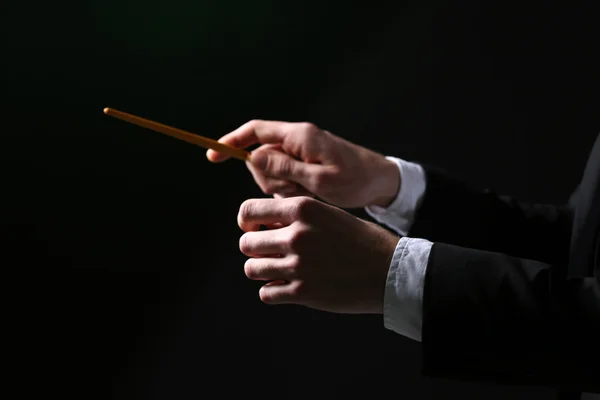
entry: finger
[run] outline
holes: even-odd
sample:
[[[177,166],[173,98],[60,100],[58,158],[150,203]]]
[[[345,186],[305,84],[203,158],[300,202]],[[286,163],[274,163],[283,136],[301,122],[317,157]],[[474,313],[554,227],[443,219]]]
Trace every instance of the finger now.
[[[269,195],[277,193],[283,193],[281,194],[296,192],[299,190],[299,186],[295,183],[284,180],[271,178],[267,177],[264,173],[251,164],[247,162],[247,166],[257,184],[264,193]]]
[[[260,170],[249,162],[246,162],[247,167],[258,185],[265,194],[284,193],[289,193],[298,190],[298,186],[294,183],[287,181],[268,177]],[[281,144],[263,144],[258,148],[262,150],[269,150],[282,152],[282,148]]]
[[[300,291],[301,283],[297,281],[293,281],[289,282],[272,284],[267,284],[261,287],[259,291],[259,296],[262,301],[267,304],[296,304],[300,303],[301,299]]]
[[[244,254],[251,257],[271,256],[277,254],[286,254],[289,250],[289,245],[287,242],[279,232],[279,228],[274,230],[260,231],[247,232],[240,237],[239,244],[240,251]]]
[[[289,193],[297,191],[299,189],[297,184],[284,180],[276,179],[266,176],[264,172],[259,169],[250,162],[246,162],[247,167],[258,185],[265,194],[284,193]],[[283,152],[281,144],[264,144],[259,147],[260,150],[267,150]]]
[[[310,193],[315,193],[323,187],[323,182],[327,177],[328,167],[320,164],[310,163],[298,160],[280,151],[264,150],[252,152],[248,163],[255,180],[259,177],[265,177],[261,180],[267,189],[274,193],[284,193],[283,189],[278,192],[277,188],[271,188],[267,185],[270,179],[274,182],[287,182],[294,183],[305,189]],[[289,193],[293,191],[289,186],[281,184],[285,189],[285,193]]]
[[[276,281],[271,281],[266,283],[265,286],[278,285],[286,284],[289,282],[282,280],[274,280]]]
[[[274,223],[270,224],[264,224],[266,228],[267,229],[271,230],[272,229],[278,229],[284,227],[284,225],[280,223]]]
[[[237,219],[239,227],[246,232],[258,230],[261,224],[265,225],[277,222],[287,226],[300,219],[301,216],[305,214],[308,209],[315,205],[297,198],[291,199],[272,199],[267,198],[263,199],[252,199],[244,201],[240,207]]]
[[[284,280],[284,281],[293,279],[295,277],[294,262],[294,258],[291,256],[287,256],[282,258],[264,257],[266,258],[251,258],[247,260],[244,266],[244,272],[249,279],[256,280]]]
[[[263,144],[255,150],[270,150],[284,152],[282,143],[270,143],[266,144]]]
[[[286,181],[298,184],[310,190],[317,187],[318,180],[322,178],[324,167],[319,164],[303,162],[294,158],[289,155],[282,152],[269,149],[257,149],[251,153],[250,160],[248,163],[248,168],[255,171],[252,175],[256,177],[258,171],[267,178]]]
[[[274,192],[273,197],[277,199],[284,199],[294,197],[310,197],[314,199],[315,195],[308,191],[300,187],[297,191],[282,193],[275,193]]]
[[[245,148],[257,143],[281,143],[292,127],[292,123],[276,121],[252,120],[220,138],[218,141],[222,143],[227,144],[236,148]],[[209,160],[213,162],[222,162],[230,157],[211,149],[207,151],[206,155]]]

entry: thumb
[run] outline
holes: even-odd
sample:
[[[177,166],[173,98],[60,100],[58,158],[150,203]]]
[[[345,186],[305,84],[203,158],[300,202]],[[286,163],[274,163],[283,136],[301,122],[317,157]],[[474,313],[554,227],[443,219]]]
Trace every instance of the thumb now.
[[[280,151],[262,149],[251,152],[250,163],[269,177],[295,182],[309,189],[317,172],[318,165],[300,161]]]

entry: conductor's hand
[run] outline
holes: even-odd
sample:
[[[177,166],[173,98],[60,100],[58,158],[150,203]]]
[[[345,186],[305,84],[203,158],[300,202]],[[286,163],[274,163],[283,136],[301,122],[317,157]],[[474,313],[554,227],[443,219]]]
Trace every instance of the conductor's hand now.
[[[296,123],[273,121],[253,120],[221,138],[219,141],[237,148],[244,148],[258,143],[263,144],[252,152],[247,165],[255,180],[265,194],[271,194],[278,198],[298,196],[315,196],[339,207],[356,208],[372,205],[387,206],[397,195],[400,185],[400,175],[397,166],[382,155],[350,142],[308,123]],[[221,162],[229,157],[209,149],[206,157],[213,162]]]
[[[239,241],[240,250],[249,257],[244,267],[246,275],[252,280],[268,281],[259,291],[260,299],[267,304],[298,304],[325,311],[341,313],[382,313],[386,278],[392,257],[399,238],[375,224],[357,218],[343,210],[311,198],[303,196],[283,199],[249,199],[241,205],[238,216],[238,224],[244,232]],[[272,229],[259,231],[260,225],[264,225]]]

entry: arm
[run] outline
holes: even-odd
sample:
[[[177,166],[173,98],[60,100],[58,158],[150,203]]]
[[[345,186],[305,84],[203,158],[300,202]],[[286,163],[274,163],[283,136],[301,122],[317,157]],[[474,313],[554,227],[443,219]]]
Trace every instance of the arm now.
[[[449,243],[461,246],[484,250],[502,252],[518,257],[546,262],[567,263],[571,232],[572,216],[571,207],[524,203],[508,196],[500,196],[489,190],[478,190],[448,176],[442,171],[429,167],[425,167],[428,187],[420,208],[416,213],[415,223],[411,231],[412,236],[424,237],[432,241]]]
[[[251,156],[246,165],[263,192],[278,197],[315,196],[337,207],[350,208],[367,207],[376,220],[387,225],[403,236],[418,237],[470,247],[505,252],[516,256],[544,261],[567,258],[571,215],[567,208],[527,205],[470,188],[429,167],[416,166],[413,180],[403,171],[398,172],[398,167],[380,154],[350,142],[312,124],[254,120],[219,138],[220,142],[238,148],[244,148],[260,143],[259,147],[251,152]],[[227,159],[226,155],[209,150],[207,156],[212,162],[221,162]],[[398,196],[407,198],[406,207],[400,206],[393,201]],[[542,240],[535,246],[530,242],[534,237]],[[389,208],[374,210],[377,204]],[[547,245],[554,250],[547,252]]]
[[[561,278],[566,265],[559,262],[553,265],[512,257],[502,254],[437,243],[432,246],[427,266],[423,296],[423,328],[422,333],[424,372],[427,376],[457,379],[486,380],[514,384],[538,384],[593,391],[600,390],[600,363],[600,347],[597,339],[600,335],[600,284],[597,277],[568,281]]]
[[[423,343],[423,373],[430,377],[477,381],[494,381],[499,383],[555,386],[565,389],[599,391],[600,349],[597,339],[600,335],[600,284],[597,277],[567,281],[563,278],[565,265],[559,264],[552,266],[536,261],[515,258],[506,255],[405,237],[401,239],[394,254],[387,278],[384,299],[384,323],[386,328]]]
[[[370,206],[365,209],[373,218],[393,229],[401,235],[425,238],[431,241],[447,243],[484,250],[503,252],[514,256],[548,262],[567,262],[571,232],[572,218],[571,207],[533,204],[524,203],[510,197],[498,195],[488,190],[479,190],[449,176],[440,170],[427,166],[420,167],[416,164],[389,157],[397,163],[401,173],[401,186],[396,199],[386,208]]]

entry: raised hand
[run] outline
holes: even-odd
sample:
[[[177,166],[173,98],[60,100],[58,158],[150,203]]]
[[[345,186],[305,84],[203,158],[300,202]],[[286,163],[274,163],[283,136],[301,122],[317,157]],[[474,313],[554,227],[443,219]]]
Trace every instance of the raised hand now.
[[[258,143],[263,144],[252,152],[247,165],[256,182],[264,193],[280,198],[300,196],[315,196],[336,206],[348,208],[357,208],[372,205],[386,206],[394,199],[400,188],[400,174],[396,165],[380,154],[345,140],[310,123],[292,123],[288,122],[253,120],[218,140],[237,148],[244,148]],[[226,160],[226,156],[209,149],[206,157],[213,162],[220,162]]]

